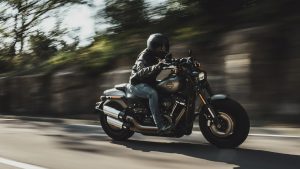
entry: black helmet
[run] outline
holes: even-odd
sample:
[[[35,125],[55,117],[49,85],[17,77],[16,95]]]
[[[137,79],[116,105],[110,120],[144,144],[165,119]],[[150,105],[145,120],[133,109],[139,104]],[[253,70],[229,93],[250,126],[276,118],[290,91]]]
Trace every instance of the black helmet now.
[[[157,56],[161,58],[165,56],[169,51],[169,42],[168,38],[160,33],[155,33],[150,35],[147,41],[147,48],[152,51],[156,52]],[[161,49],[159,52],[157,50],[158,48]]]

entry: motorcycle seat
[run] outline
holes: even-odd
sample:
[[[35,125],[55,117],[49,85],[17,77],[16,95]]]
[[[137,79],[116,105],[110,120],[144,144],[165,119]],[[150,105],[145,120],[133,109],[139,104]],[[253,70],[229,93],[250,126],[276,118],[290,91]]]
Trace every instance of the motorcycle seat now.
[[[126,98],[131,99],[137,98],[137,96],[135,96],[131,91],[130,93],[129,87],[130,89],[130,84],[128,83],[123,83],[121,84],[115,85],[114,87],[115,89],[123,91],[125,94]]]
[[[123,91],[125,93],[125,97],[130,100],[146,100],[146,101],[149,99],[139,97],[133,94],[130,89],[131,85],[132,84],[127,83],[123,83],[121,84],[115,85],[114,88],[118,90]]]

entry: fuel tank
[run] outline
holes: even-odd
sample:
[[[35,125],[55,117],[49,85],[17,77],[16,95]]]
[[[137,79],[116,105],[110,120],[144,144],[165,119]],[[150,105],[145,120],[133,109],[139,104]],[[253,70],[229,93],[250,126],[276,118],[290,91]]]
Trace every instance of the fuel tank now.
[[[171,75],[162,80],[158,83],[157,88],[163,91],[171,93],[177,92],[180,88],[181,84],[180,86],[180,80],[181,78],[175,75]]]

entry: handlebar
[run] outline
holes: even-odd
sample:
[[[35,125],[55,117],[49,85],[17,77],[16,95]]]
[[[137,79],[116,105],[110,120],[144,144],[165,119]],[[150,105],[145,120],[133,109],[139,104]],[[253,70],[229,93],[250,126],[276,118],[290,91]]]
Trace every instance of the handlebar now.
[[[177,67],[173,65],[171,65],[169,66],[163,67],[163,70],[172,69],[176,69]]]
[[[165,67],[164,65],[163,69],[175,69],[179,67],[180,66],[187,64],[192,64],[197,67],[200,67],[200,63],[195,60],[191,57],[187,57],[178,59],[174,58],[170,58],[164,60],[166,61],[165,63]]]

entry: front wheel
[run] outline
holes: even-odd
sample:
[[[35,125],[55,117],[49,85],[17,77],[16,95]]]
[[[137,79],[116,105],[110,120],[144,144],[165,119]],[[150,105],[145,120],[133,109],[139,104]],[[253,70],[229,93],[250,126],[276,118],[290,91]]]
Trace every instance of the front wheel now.
[[[215,101],[212,105],[215,111],[219,113],[220,118],[223,123],[223,127],[219,128],[215,125],[210,123],[205,116],[206,112],[202,112],[199,118],[199,126],[202,133],[205,138],[212,144],[218,147],[223,148],[234,148],[238,146],[244,142],[247,137],[249,132],[250,124],[248,116],[245,110],[240,104],[233,100],[227,98],[227,99]]]

